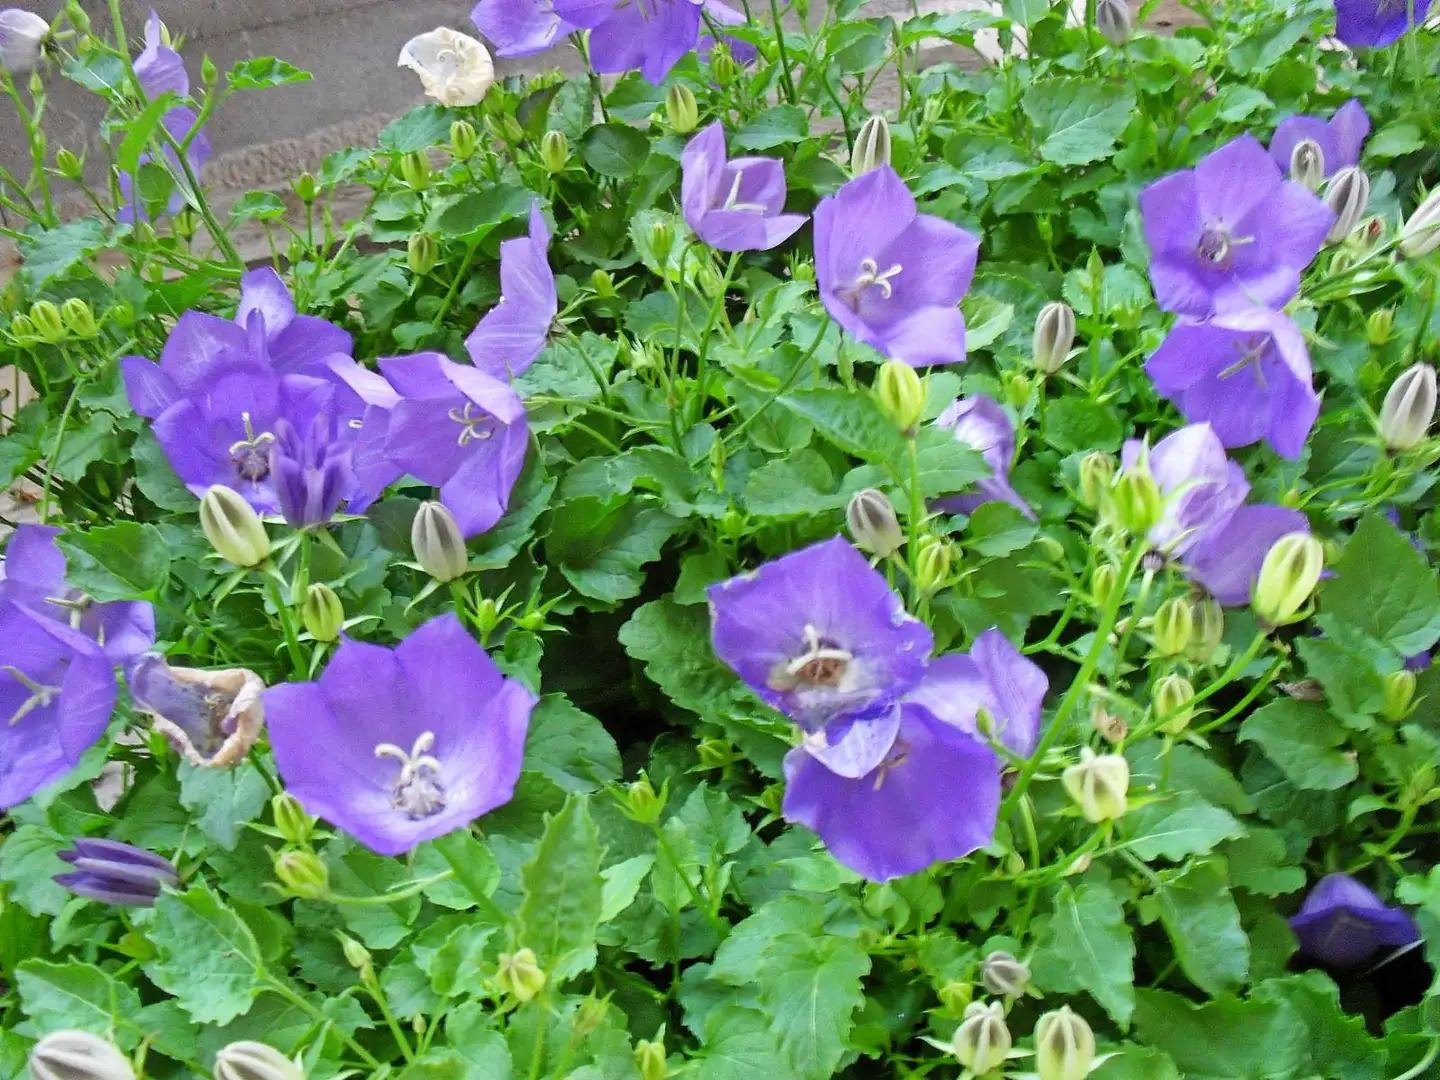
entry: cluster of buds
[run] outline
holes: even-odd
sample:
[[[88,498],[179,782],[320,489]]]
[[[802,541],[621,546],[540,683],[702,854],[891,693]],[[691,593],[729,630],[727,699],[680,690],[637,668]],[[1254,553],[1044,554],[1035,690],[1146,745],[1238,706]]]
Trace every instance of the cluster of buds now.
[[[46,1035],[33,1047],[28,1060],[29,1073],[36,1080],[136,1080],[136,1071],[130,1059],[114,1044],[90,1032],[78,1030],[60,1030]],[[299,1065],[271,1046],[255,1041],[246,1040],[226,1044],[216,1055],[213,1071],[214,1080],[304,1080],[305,1074]]]
[[[92,309],[82,298],[70,298],[60,305],[48,300],[39,300],[32,304],[28,312],[15,315],[10,322],[10,334],[19,342],[37,342],[53,345],[59,344],[72,338],[87,340],[98,336],[99,330]]]
[[[1097,1059],[1094,1034],[1088,1023],[1067,1006],[1043,1014],[1035,1024],[1034,1035],[1037,1080],[1082,1080],[1107,1059]],[[926,1039],[933,1045],[952,1054],[965,1069],[965,1075],[978,1077],[995,1073],[1012,1057],[1025,1052],[1012,1052],[1013,1038],[1007,1024],[1004,1006],[998,1002],[984,1003],[971,1001],[964,1006],[963,1019],[948,1044]],[[1014,962],[1008,954],[992,954],[986,965],[998,955]]]

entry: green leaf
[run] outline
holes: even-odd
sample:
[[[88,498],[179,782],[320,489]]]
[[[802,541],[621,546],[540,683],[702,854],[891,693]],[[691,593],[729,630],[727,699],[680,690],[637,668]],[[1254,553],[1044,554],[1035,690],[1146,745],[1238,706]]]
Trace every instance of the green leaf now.
[[[175,95],[167,91],[154,98],[142,112],[127,124],[127,132],[116,151],[116,165],[123,174],[134,174],[138,167],[140,158],[160,122],[162,116],[171,108],[175,101]]]
[[[1219,843],[1245,835],[1244,827],[1228,812],[1189,792],[1182,791],[1178,794],[1149,803],[1127,813],[1121,820],[1127,846],[1138,857],[1147,861],[1162,858],[1177,862],[1190,855],[1211,852]]]
[[[610,123],[597,125],[586,132],[580,148],[582,158],[595,172],[603,176],[619,179],[629,179],[637,174],[650,152],[649,140],[643,131],[621,124]]]
[[[137,437],[131,449],[136,471],[136,481],[143,495],[161,509],[197,512],[199,504],[198,499],[175,474],[151,428],[147,425]]]
[[[645,673],[679,707],[704,715],[732,704],[748,700],[749,695],[733,672],[717,659],[711,644],[709,613],[704,607],[682,606],[667,598],[642,605],[620,629],[619,641],[629,655],[645,664]]]
[[[544,774],[565,790],[573,792],[592,791],[619,778],[621,770],[620,755],[614,740],[598,720],[574,706],[564,695],[548,695],[543,697],[531,715],[524,760],[525,769]]]
[[[154,919],[148,935],[159,954],[146,970],[156,984],[172,995],[197,1023],[226,1024],[247,1012],[266,985],[261,949],[247,924],[204,885],[195,885],[182,894],[163,894],[155,904]]]
[[[696,1077],[700,1080],[773,1080],[791,1075],[790,1061],[777,1044],[765,1016],[758,1011],[734,1005],[724,1005],[708,1015],[705,1025],[704,1052],[700,1055]]]
[[[240,61],[233,66],[228,75],[229,89],[242,90],[265,89],[312,80],[312,74],[273,56],[259,56]]]
[[[1341,1009],[1338,988],[1329,976],[1319,971],[1308,972],[1270,980],[1256,988],[1252,996],[1256,1000],[1281,1002],[1291,1007],[1296,1023],[1308,1031],[1306,1043],[1315,1074],[1338,1080],[1379,1080],[1384,1077],[1387,1054],[1382,1041],[1369,1036],[1363,1017],[1346,1015]]]
[[[1352,727],[1368,728],[1384,703],[1384,686],[1381,670],[1374,653],[1381,650],[1369,649],[1364,652],[1351,648],[1336,635],[1322,638],[1299,637],[1295,643],[1298,652],[1305,663],[1307,673],[1323,685],[1327,703],[1333,712]],[[1349,630],[1349,636],[1363,644],[1367,639]],[[1400,665],[1396,658],[1393,664],[1383,665],[1392,670]],[[1342,631],[1346,628],[1341,623],[1333,628]]]
[[[52,281],[65,275],[82,260],[105,246],[107,238],[104,226],[96,219],[82,218],[48,230],[33,225],[23,240],[18,240],[17,245],[23,260],[23,270],[32,288],[38,291]]]
[[[1028,547],[1038,535],[1038,526],[1012,505],[997,500],[981,504],[971,513],[966,532],[966,545],[969,550],[986,557],[1004,557]]]
[[[1347,741],[1347,732],[1343,724],[1321,704],[1281,697],[1258,710],[1245,720],[1240,729],[1239,741],[1259,743],[1267,756],[1296,787],[1309,790],[1332,790],[1345,786],[1358,776],[1358,765],[1354,757],[1337,749]]]
[[[806,111],[795,105],[778,105],[765,110],[740,126],[731,139],[731,146],[736,149],[756,151],[769,150],[779,146],[805,141],[809,134],[809,124]]]
[[[758,517],[777,518],[811,517],[841,508],[848,502],[846,496],[836,491],[833,473],[821,454],[811,449],[801,449],[784,458],[772,459],[750,473],[744,489],[745,504],[750,513]]]
[[[118,981],[98,968],[77,960],[57,964],[35,959],[21,963],[15,973],[23,1009],[34,1025],[37,1036],[68,1029],[77,1029],[114,1037],[121,1049],[129,1051],[139,1043],[142,1033],[134,1023],[140,1008],[140,999],[134,988]]]
[[[1322,584],[1319,596],[1321,609],[1328,615],[1391,647],[1404,657],[1424,652],[1440,638],[1440,588],[1436,574],[1400,531],[1381,514],[1372,513],[1363,518],[1332,569],[1334,576]]]
[[[1262,1080],[1301,1077],[1308,1057],[1306,1042],[1308,1034],[1302,1025],[1295,1024],[1292,1011],[1277,1003],[1254,1000],[1243,1001],[1229,995],[1198,1007],[1175,993],[1140,988],[1136,993],[1135,1023],[1138,1040],[1166,1052],[1188,1080],[1236,1080],[1241,1077]]]
[[[641,568],[658,558],[664,543],[684,527],[684,522],[635,498],[582,496],[562,504],[554,510],[549,534],[545,541],[546,555],[581,594],[605,602],[617,602],[637,595],[645,578]]]
[[[231,222],[236,224],[250,220],[275,221],[283,219],[288,212],[285,202],[276,193],[265,191],[252,191],[244,194],[231,205],[229,213]]]
[[[603,883],[600,873],[603,853],[597,828],[591,818],[586,796],[571,796],[558,814],[547,816],[545,832],[534,855],[522,870],[524,897],[519,913],[518,943],[535,950],[551,980],[557,985],[595,965],[595,938],[603,903]]]
[[[448,141],[452,117],[448,110],[434,104],[425,104],[412,109],[386,126],[380,133],[378,139],[381,148],[396,153],[408,153],[427,149]]]
[[[1046,989],[1063,992],[1087,991],[1123,1027],[1127,1026],[1136,1003],[1133,976],[1134,946],[1121,901],[1109,887],[1085,883],[1075,888],[1064,884],[1055,896],[1052,914],[1044,918],[1036,932],[1038,950],[1032,966],[1038,982]]]
[[[1036,129],[1041,157],[1057,164],[1068,166],[1084,165],[1112,155],[1117,140],[1134,114],[1136,100],[1133,88],[1099,79],[1060,77],[1035,81],[1025,93],[1021,103],[1022,109]]]
[[[492,1014],[486,1006],[477,1001],[461,1005],[448,1014],[445,1020],[445,1033],[451,1048],[465,1057],[469,1065],[468,1080],[511,1080],[512,1072],[511,1055],[503,1034],[492,1027]]]
[[[1006,17],[1012,21],[1028,28],[1041,20],[1049,12],[1049,3],[1045,0],[1003,0],[1002,9]]]
[[[853,456],[878,463],[898,462],[905,453],[905,443],[897,427],[881,410],[873,398],[867,392],[836,387],[823,387],[814,389],[794,390],[780,397],[778,403],[811,423],[826,440]]]
[[[656,858],[650,854],[641,854],[607,868],[602,873],[603,884],[600,922],[607,922],[615,918],[634,901],[640,886],[653,865]]]
[[[468,830],[460,829],[436,839],[432,844],[455,873],[457,879],[477,903],[484,907],[496,890],[501,878],[501,870],[492,852]]]
[[[790,1075],[812,1080],[823,1080],[833,1074],[845,1052],[856,1010],[865,1004],[861,981],[871,970],[870,956],[853,940],[833,935],[815,937],[789,932],[773,940],[766,957],[775,965],[760,985],[760,1000],[770,1018],[770,1027],[791,1065]]]
[[[1272,897],[1294,892],[1304,886],[1306,879],[1304,870],[1299,865],[1288,865],[1287,852],[1284,835],[1280,830],[1252,828],[1248,834],[1228,845],[1225,850],[1231,884],[1260,895]]]
[[[1065,396],[1047,405],[1041,432],[1045,441],[1063,453],[1078,453],[1091,449],[1113,451],[1118,449],[1124,437],[1124,430],[1120,416],[1115,407],[1077,396]]]
[[[26,823],[0,841],[0,884],[8,885],[8,898],[34,915],[59,915],[70,897],[69,892],[51,879],[56,874],[67,872],[69,866],[56,856],[69,845],[56,832]]]
[[[1151,898],[1174,946],[1181,969],[1194,984],[1212,995],[1238,989],[1244,982],[1249,969],[1249,942],[1240,925],[1239,915],[1231,896],[1223,858],[1212,857],[1193,862],[1182,870],[1161,876],[1162,885]]]
[[[66,557],[68,582],[97,601],[104,602],[152,597],[163,588],[169,577],[170,561],[169,550],[159,529],[152,525],[123,521],[84,532],[66,531],[57,538],[57,543]]]
[[[443,997],[464,996],[478,996],[485,993],[488,976],[485,970],[488,942],[498,928],[494,926],[471,923],[456,928],[430,957],[426,966],[434,991]]]
[[[203,832],[225,850],[234,850],[246,825],[260,815],[270,799],[270,789],[260,771],[247,762],[232,768],[215,768],[192,765],[186,761],[181,763],[179,772],[181,784],[180,803],[195,814],[195,822]]]
[[[636,251],[647,268],[653,273],[669,281],[677,283],[681,281],[681,260],[687,246],[694,238],[683,216],[653,209],[639,211],[630,221],[629,232]],[[655,246],[655,230],[657,225],[669,231],[670,243],[663,260],[659,258]],[[694,252],[686,260],[691,279],[701,262]]]
[[[537,196],[528,190],[517,186],[501,184],[462,195],[430,218],[432,226],[441,236],[475,243],[487,236],[498,226],[508,221],[527,217]]]
[[[370,900],[404,886],[412,877],[403,863],[379,856],[358,847],[346,851],[341,845],[329,845],[322,856],[329,870],[332,889],[338,894]],[[418,896],[389,903],[343,904],[337,906],[347,928],[361,939],[368,948],[376,950],[394,948],[409,935],[411,925],[419,913],[421,902]]]

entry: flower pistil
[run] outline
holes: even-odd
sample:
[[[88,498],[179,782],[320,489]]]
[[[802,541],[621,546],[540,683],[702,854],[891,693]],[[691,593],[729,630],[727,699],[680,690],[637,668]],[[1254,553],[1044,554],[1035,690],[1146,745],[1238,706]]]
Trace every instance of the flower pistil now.
[[[438,779],[441,763],[429,753],[436,741],[432,731],[424,731],[417,737],[408,753],[399,746],[389,743],[378,744],[374,751],[376,758],[394,758],[401,763],[400,774],[392,788],[391,802],[395,808],[404,811],[411,820],[419,820],[433,816],[445,808],[447,800],[444,789]]]

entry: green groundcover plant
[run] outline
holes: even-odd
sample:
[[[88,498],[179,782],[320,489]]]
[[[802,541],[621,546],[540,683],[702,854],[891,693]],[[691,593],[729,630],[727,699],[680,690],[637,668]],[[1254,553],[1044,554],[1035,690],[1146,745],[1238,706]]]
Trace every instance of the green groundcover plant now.
[[[1440,50],[1425,0],[1234,0],[1167,34],[1121,0],[878,13],[858,0],[485,0],[453,19],[505,58],[561,48],[569,71],[497,80],[487,45],[450,28],[417,36],[399,54],[432,99],[290,185],[221,204],[202,182],[216,110],[310,76],[270,56],[220,72],[151,18],[128,27],[115,0],[102,15],[73,2],[54,20],[0,10],[0,79],[22,122],[30,164],[0,175],[1,232],[21,261],[0,295],[0,353],[7,389],[0,476],[12,503],[0,589],[0,1076],[619,1080],[928,1077],[1142,1080],[1413,1080],[1440,1075],[1439,721],[1436,382]],[[46,139],[47,93],[64,78],[95,93],[104,116],[86,155]]]

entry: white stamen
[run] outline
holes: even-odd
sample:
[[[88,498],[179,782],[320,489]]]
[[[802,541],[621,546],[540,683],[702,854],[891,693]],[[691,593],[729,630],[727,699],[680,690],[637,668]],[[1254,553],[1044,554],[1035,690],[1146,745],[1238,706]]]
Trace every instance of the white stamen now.
[[[744,170],[736,170],[730,191],[723,204],[722,209],[731,210],[738,210],[764,213],[767,209],[764,205],[738,201]]]
[[[875,287],[879,289],[883,298],[889,300],[893,295],[892,279],[901,273],[902,265],[897,263],[880,272],[876,259],[866,257],[860,264],[861,272],[856,278],[852,289],[857,300],[860,293],[864,288]]]
[[[61,687],[44,685],[36,682],[12,665],[0,665],[0,671],[10,675],[30,692],[30,696],[19,707],[9,719],[7,726],[14,726],[29,713],[35,709],[48,707],[61,691]]]
[[[428,753],[436,742],[433,732],[425,731],[416,738],[409,753],[396,744],[382,743],[375,746],[374,753],[377,758],[393,758],[401,763],[400,775],[392,787],[391,803],[394,807],[404,811],[413,821],[432,816],[446,807],[445,791],[437,779],[441,767],[439,761]]]
[[[486,440],[492,437],[494,431],[489,425],[492,418],[486,413],[471,414],[476,407],[468,401],[462,409],[450,409],[447,416],[462,427],[457,440],[459,446],[464,447],[474,440]]]
[[[834,660],[847,663],[853,659],[853,653],[842,649],[824,647],[821,643],[817,628],[811,624],[805,624],[804,633],[807,649],[805,653],[791,660],[786,666],[786,672],[792,676],[799,675],[807,666],[818,660]]]

